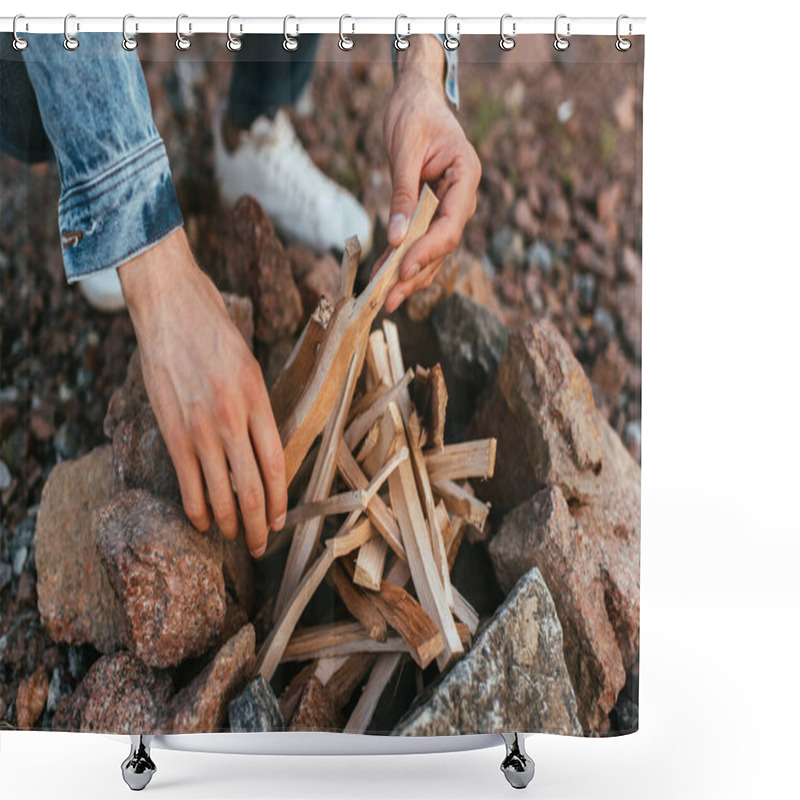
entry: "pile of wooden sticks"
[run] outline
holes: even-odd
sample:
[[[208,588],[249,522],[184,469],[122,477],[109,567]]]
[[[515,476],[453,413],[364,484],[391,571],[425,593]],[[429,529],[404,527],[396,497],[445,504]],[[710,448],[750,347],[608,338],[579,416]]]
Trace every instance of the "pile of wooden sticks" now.
[[[305,485],[302,502],[289,511],[284,533],[272,535],[268,554],[290,538],[288,556],[273,611],[273,628],[258,654],[255,669],[269,682],[282,662],[309,662],[284,691],[280,704],[287,720],[313,702],[313,693],[324,695],[326,706],[340,712],[366,677],[362,692],[343,728],[345,732],[365,732],[394,670],[407,653],[422,670],[434,662],[443,672],[465,653],[478,626],[478,614],[451,583],[450,573],[464,535],[470,529],[483,530],[490,509],[473,494],[468,480],[492,477],[497,443],[492,439],[454,444],[443,443],[447,393],[441,367],[406,369],[395,324],[388,320],[374,330],[370,329],[409,245],[425,232],[437,202],[426,187],[403,247],[388,253],[380,272],[360,298],[351,297],[359,253],[357,240],[348,240],[342,267],[342,288],[334,306],[321,306],[309,322],[272,396],[287,454],[294,439],[303,438],[303,443],[287,461],[287,477]],[[300,617],[324,580],[333,587],[353,619],[298,629]],[[324,718],[305,722],[326,728]]]

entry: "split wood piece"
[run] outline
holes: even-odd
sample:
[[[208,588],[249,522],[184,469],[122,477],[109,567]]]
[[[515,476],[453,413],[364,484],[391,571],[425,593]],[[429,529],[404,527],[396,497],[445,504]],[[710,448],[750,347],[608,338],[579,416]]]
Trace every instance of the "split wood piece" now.
[[[365,474],[372,479],[381,471],[386,460],[392,456],[401,446],[401,440],[403,436],[403,422],[398,406],[394,403],[389,403],[379,421],[378,442],[364,462],[363,467]]]
[[[395,554],[405,560],[405,549],[401,539],[400,532],[397,522],[392,512],[380,496],[376,495],[369,502],[366,509],[366,514],[380,535],[384,537]],[[369,484],[368,479],[359,466],[346,444],[342,442],[339,447],[337,462],[339,472],[343,480],[352,488],[366,488]]]
[[[287,514],[285,524],[287,530],[300,523],[308,521],[316,517],[323,517],[347,513],[357,509],[364,509],[366,505],[366,490],[353,490],[336,495],[324,500],[317,501],[298,506],[290,510]]]
[[[384,617],[363,591],[354,586],[348,573],[339,563],[334,563],[329,573],[329,578],[345,606],[355,619],[359,621],[370,637],[380,642],[385,642],[387,638],[387,622]],[[384,541],[378,537],[378,541]]]
[[[345,733],[365,733],[371,721],[381,697],[402,658],[402,653],[380,655],[376,660],[362,693],[343,731]]]
[[[457,622],[456,627],[458,631],[460,639],[465,650],[468,651],[472,645],[472,636],[467,625],[463,623]]]
[[[477,631],[479,616],[472,606],[453,585],[452,590],[454,598],[454,613],[457,618],[466,624],[473,635]],[[411,576],[408,564],[397,557],[386,572],[385,583],[390,583],[403,588],[408,582]]]
[[[412,466],[406,460],[389,477],[389,487],[392,506],[396,514],[415,590],[421,605],[438,626],[444,641],[444,649],[437,659],[438,668],[442,673],[452,661],[463,655],[463,650],[440,578],[438,565],[433,556],[428,529],[420,503]]]
[[[369,671],[375,660],[375,655],[367,653],[358,653],[346,657],[328,658],[319,659],[316,663],[317,669],[314,674],[318,676],[320,672],[330,676],[323,681],[319,678],[325,686],[339,711],[349,702],[354,691]],[[339,665],[332,671],[330,665]]]
[[[359,343],[352,358],[347,376],[338,398],[332,415],[325,426],[318,456],[307,489],[305,499],[306,504],[327,498],[336,472],[336,456],[342,435],[346,411],[351,403],[357,377],[361,369],[364,347]],[[276,601],[274,620],[279,619],[286,607],[287,602],[297,587],[313,553],[318,545],[324,521],[323,517],[315,517],[299,525],[295,530]]]
[[[369,336],[366,358],[367,365],[374,385],[381,384],[387,388],[389,388],[395,383],[392,379],[388,350],[383,332],[379,329],[371,332]]]
[[[354,401],[349,410],[347,424],[348,428],[355,419],[363,412],[368,409],[384,395],[389,389],[385,386],[381,384],[372,387],[366,390]]]
[[[361,446],[356,456],[357,462],[362,463],[374,449],[378,442],[380,426],[377,420],[369,430],[369,431],[362,441]]]
[[[375,591],[379,590],[383,575],[388,546],[386,540],[379,536],[371,539],[359,548],[353,579],[354,583],[362,587]]]
[[[454,517],[451,519],[443,502],[440,500],[436,508],[436,513],[440,523],[445,550],[447,554],[448,569],[451,573],[464,536],[464,532],[467,527],[467,523],[460,517]]]
[[[339,299],[346,298],[353,295],[356,278],[362,250],[361,245],[357,236],[351,236],[346,241],[341,263],[341,280],[339,290]]]
[[[339,622],[298,631],[292,636],[282,656],[281,663],[347,656],[357,653],[370,653],[375,654],[408,652],[408,647],[399,636],[390,636],[383,642],[376,641],[369,636],[359,622]]]
[[[442,652],[444,645],[442,635],[430,617],[413,597],[401,587],[384,581],[378,593],[371,596],[373,603],[391,627],[398,632],[406,644],[413,659],[423,670]]]
[[[454,607],[447,551],[445,547],[430,483],[425,462],[420,443],[422,433],[417,415],[414,411],[408,416],[404,418],[416,484],[423,502],[428,525],[432,552],[437,565],[442,586],[448,606],[452,612]]]
[[[333,553],[334,558],[339,558],[344,556],[357,549],[376,535],[376,530],[369,518],[360,521],[348,532],[344,535],[334,536],[328,539],[325,544],[328,549]]]
[[[408,388],[413,378],[413,372],[409,369],[394,386],[388,390],[381,384],[381,392],[373,404],[365,408],[348,426],[344,434],[344,440],[348,447],[352,450],[369,431],[377,420],[383,415],[388,405],[392,402],[399,406],[402,401],[403,394],[408,395]]]
[[[299,701],[308,682],[315,674],[318,662],[314,662],[303,667],[291,680],[282,693],[278,701],[279,707],[283,718],[287,723],[293,717],[298,705]]]
[[[287,603],[283,612],[275,624],[270,634],[261,647],[255,661],[253,676],[257,673],[262,675],[267,681],[271,680],[300,617],[334,561],[333,547],[326,546],[304,575]],[[337,533],[336,537],[343,539],[352,529],[362,512],[358,509],[349,515]]]
[[[382,325],[386,343],[392,380],[394,385],[401,379],[405,372],[397,325],[392,321],[388,319],[384,319]]]
[[[446,415],[446,408],[448,400],[448,394],[443,372],[441,365],[437,363],[431,368],[429,376],[429,396],[427,424],[431,444],[434,450],[441,450],[444,446],[444,439]]]
[[[287,485],[319,433],[323,430],[340,394],[355,353],[368,333],[374,320],[392,288],[398,282],[400,265],[409,248],[426,232],[438,205],[438,199],[426,184],[421,193],[419,203],[402,243],[387,253],[377,274],[358,298],[347,297],[339,302],[326,328],[313,360],[296,358],[280,375],[276,384],[279,403],[273,402],[273,411],[284,448]],[[284,388],[287,383],[294,390]]]
[[[450,480],[432,481],[433,492],[441,498],[450,514],[461,518],[466,522],[483,530],[490,511],[489,506],[480,501],[469,491],[455,482]]]
[[[429,475],[432,482],[439,482],[445,480],[460,480],[470,478],[491,478],[494,474],[497,442],[495,438],[485,439],[447,445],[438,451],[427,451],[424,456]]]

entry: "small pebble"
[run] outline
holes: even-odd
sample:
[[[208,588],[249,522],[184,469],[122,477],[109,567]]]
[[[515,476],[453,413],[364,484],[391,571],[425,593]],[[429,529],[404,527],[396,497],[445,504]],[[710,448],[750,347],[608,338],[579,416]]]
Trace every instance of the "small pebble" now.
[[[613,336],[615,332],[615,325],[614,318],[611,312],[604,308],[598,306],[593,313],[593,326],[599,331],[605,334],[609,338]]]
[[[0,592],[11,582],[13,574],[11,566],[5,562],[0,562]]]
[[[22,546],[15,551],[12,563],[14,575],[18,577],[22,574],[28,554],[28,549],[26,546]]]
[[[573,279],[573,284],[578,292],[581,304],[585,307],[591,308],[594,304],[596,293],[596,281],[593,275],[589,273],[577,273]]]
[[[553,256],[549,248],[541,241],[537,239],[528,249],[526,255],[526,263],[528,269],[537,269],[546,275],[551,272],[553,265]]]
[[[11,486],[12,478],[9,468],[4,461],[0,460],[0,491],[4,491]]]
[[[559,122],[563,125],[567,123],[572,117],[574,113],[574,103],[570,100],[565,100],[559,104],[557,111],[557,117]]]

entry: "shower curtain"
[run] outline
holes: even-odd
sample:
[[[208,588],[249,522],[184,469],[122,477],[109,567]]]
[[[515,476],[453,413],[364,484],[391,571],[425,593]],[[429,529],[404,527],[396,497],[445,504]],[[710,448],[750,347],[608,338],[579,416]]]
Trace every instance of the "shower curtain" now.
[[[2,294],[0,505],[0,728],[121,733],[316,731],[423,736],[518,731],[587,736],[624,734],[638,728],[641,405],[641,240],[643,37],[621,52],[612,37],[578,37],[563,51],[548,36],[520,36],[507,52],[493,36],[470,36],[449,52],[436,37],[412,36],[405,51],[383,36],[354,36],[350,50],[336,36],[301,34],[293,51],[280,36],[244,35],[238,50],[219,35],[197,35],[181,50],[172,35],[148,34],[127,50],[118,34],[84,33],[71,51],[60,36],[30,35],[24,52],[0,41],[0,290]]]

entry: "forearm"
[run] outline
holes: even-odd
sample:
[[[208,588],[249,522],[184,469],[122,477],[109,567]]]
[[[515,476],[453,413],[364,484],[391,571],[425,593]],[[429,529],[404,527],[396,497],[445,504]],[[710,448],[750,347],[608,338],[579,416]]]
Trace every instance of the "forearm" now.
[[[399,51],[396,56],[396,80],[400,81],[412,74],[422,77],[441,88],[445,62],[445,55],[440,40],[434,35],[424,35],[414,39],[413,45],[403,51]]]

